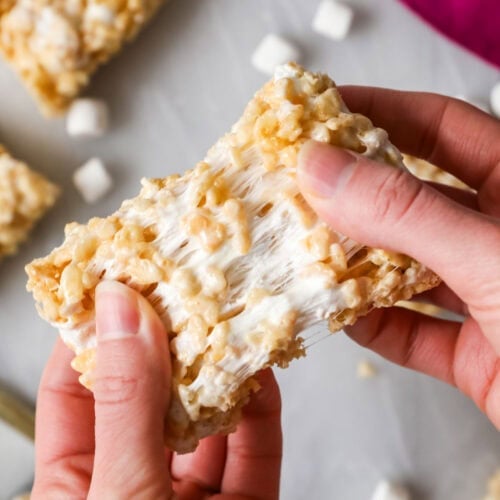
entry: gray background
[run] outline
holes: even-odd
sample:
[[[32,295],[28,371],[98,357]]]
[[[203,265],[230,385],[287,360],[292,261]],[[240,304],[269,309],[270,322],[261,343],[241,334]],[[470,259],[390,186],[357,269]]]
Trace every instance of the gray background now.
[[[87,94],[105,98],[111,107],[112,128],[103,139],[81,142],[67,138],[62,121],[44,121],[10,69],[0,63],[0,140],[16,155],[64,186],[64,194],[57,206],[39,226],[17,256],[0,263],[0,380],[33,402],[39,377],[57,334],[37,317],[31,297],[26,294],[23,266],[34,257],[42,256],[61,240],[64,223],[110,213],[125,198],[136,194],[141,176],[159,176],[184,170],[203,157],[205,151],[237,118],[254,91],[266,80],[249,65],[251,53],[264,34],[271,31],[283,34],[301,45],[307,67],[327,71],[340,83],[356,83],[472,96],[485,99],[499,72],[438,35],[393,0],[351,1],[357,14],[352,32],[346,41],[338,44],[313,33],[309,26],[319,0],[172,0],[132,46],[97,74]],[[367,499],[380,477],[391,477],[410,484],[417,499],[474,500],[482,496],[487,476],[500,464],[500,437],[484,416],[463,395],[435,380],[395,367],[358,347],[341,334],[312,346],[308,358],[296,362],[286,371],[278,371],[284,402],[283,420],[285,437],[282,499]],[[0,499],[29,486],[33,473],[33,450],[31,444],[0,423]],[[72,170],[94,154],[107,161],[116,183],[111,195],[93,207],[84,204],[70,183]],[[381,372],[377,378],[362,382],[355,377],[356,363],[365,356],[374,360]]]

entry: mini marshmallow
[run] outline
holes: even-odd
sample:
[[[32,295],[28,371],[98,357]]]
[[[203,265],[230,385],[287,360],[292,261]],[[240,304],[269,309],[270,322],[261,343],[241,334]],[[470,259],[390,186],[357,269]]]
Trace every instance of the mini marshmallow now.
[[[455,98],[461,100],[470,104],[487,113],[490,113],[487,104],[474,98],[472,98],[462,94],[460,94],[455,96]]]
[[[102,161],[98,158],[92,158],[74,172],[73,177],[73,183],[82,196],[85,201],[90,204],[94,203],[104,196],[111,188],[113,184],[112,179],[105,167]]]
[[[89,98],[79,98],[72,103],[67,114],[66,124],[67,132],[70,136],[93,137],[101,136],[108,130],[108,107],[105,101],[99,99]]]
[[[313,30],[318,33],[334,40],[343,40],[347,35],[351,26],[354,14],[353,10],[348,6],[333,0],[323,0],[319,5],[312,23]]]
[[[289,62],[297,62],[300,58],[300,52],[297,47],[279,35],[273,34],[267,34],[261,41],[252,55],[252,65],[258,70],[264,73],[272,75],[276,67]]]
[[[374,492],[371,500],[411,500],[410,494],[407,489],[400,485],[390,482],[386,480],[381,480],[377,485]]]
[[[490,98],[490,103],[491,109],[493,113],[496,117],[500,118],[500,82],[498,82],[493,88],[491,91]]]

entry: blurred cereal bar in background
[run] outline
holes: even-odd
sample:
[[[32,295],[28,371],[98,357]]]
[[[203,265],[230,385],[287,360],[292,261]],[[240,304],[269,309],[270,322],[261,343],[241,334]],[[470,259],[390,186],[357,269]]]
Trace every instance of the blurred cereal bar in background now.
[[[0,144],[0,260],[3,256],[15,253],[19,243],[26,239],[35,222],[53,205],[59,193],[59,189],[41,175],[33,171],[25,164],[11,157]]]
[[[18,72],[27,87],[35,97],[43,113],[48,117],[63,113],[71,102],[88,83],[93,72],[114,54],[119,51],[124,43],[132,39],[163,2],[163,0],[0,0],[0,51]]]

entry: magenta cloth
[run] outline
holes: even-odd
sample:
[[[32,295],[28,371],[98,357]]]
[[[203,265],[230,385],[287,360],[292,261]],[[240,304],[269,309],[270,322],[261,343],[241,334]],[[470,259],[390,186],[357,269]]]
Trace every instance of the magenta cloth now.
[[[500,0],[400,0],[443,33],[500,68]]]

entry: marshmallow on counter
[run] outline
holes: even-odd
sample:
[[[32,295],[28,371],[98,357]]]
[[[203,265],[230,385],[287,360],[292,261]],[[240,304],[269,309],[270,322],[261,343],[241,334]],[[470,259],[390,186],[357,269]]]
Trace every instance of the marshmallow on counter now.
[[[341,40],[345,38],[349,32],[352,22],[354,14],[352,8],[345,4],[334,0],[322,0],[318,7],[312,23],[313,30],[319,34],[335,40]]]
[[[112,178],[106,169],[104,163],[98,158],[91,158],[74,172],[73,177],[73,183],[82,196],[85,201],[90,204],[94,203],[104,196],[111,188],[113,184]]]
[[[108,128],[108,106],[104,100],[92,98],[77,98],[71,105],[67,113],[66,122],[67,133],[71,136],[80,137],[96,137],[104,135]]]
[[[371,500],[411,500],[410,494],[407,489],[400,485],[390,482],[386,480],[383,480],[378,483],[372,496]]]
[[[468,103],[477,108],[487,113],[490,113],[487,104],[474,98],[472,98],[462,94],[457,94],[455,98]]]
[[[298,48],[286,39],[278,35],[272,33],[265,36],[261,41],[255,50],[252,56],[252,63],[255,68],[260,71],[267,74],[272,75],[276,67],[289,62],[297,62],[300,58],[300,52]]]
[[[491,109],[494,115],[498,118],[500,118],[500,82],[498,82],[493,88],[491,91],[490,98],[490,103]]]

